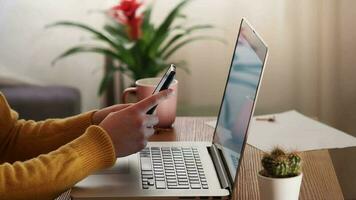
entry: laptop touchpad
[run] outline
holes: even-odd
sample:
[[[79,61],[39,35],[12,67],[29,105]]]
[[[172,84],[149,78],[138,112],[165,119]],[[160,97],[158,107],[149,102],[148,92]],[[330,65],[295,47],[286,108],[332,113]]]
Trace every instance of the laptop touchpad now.
[[[115,165],[113,167],[99,171],[96,173],[94,174],[125,174],[129,173],[129,159],[126,157],[122,158],[117,159]]]

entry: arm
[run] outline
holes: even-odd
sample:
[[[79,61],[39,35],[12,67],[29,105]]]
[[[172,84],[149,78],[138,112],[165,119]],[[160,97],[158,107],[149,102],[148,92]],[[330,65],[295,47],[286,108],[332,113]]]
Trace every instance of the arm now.
[[[50,199],[67,189],[80,180],[94,171],[100,169],[113,165],[116,156],[126,156],[142,149],[146,145],[148,137],[154,133],[153,127],[158,121],[158,117],[143,114],[161,101],[167,98],[172,94],[171,90],[161,92],[143,100],[136,104],[116,112],[108,114],[100,123],[99,126],[92,125],[83,134],[73,141],[50,153],[42,155],[24,162],[4,163],[0,161],[0,181],[0,199],[28,199],[29,197],[33,199]],[[16,129],[17,120],[16,113],[12,112],[9,108],[4,109],[1,103],[6,103],[4,99],[0,98],[0,129],[0,153],[4,150],[11,151],[8,146],[12,141],[19,139],[13,137],[8,133],[13,131],[18,136]],[[28,137],[32,137],[31,132]]]
[[[0,165],[0,199],[53,199],[61,193],[94,171],[108,167],[114,164],[116,159],[113,145],[109,136],[103,129],[97,126],[91,126],[78,138],[56,150],[48,154],[42,155],[24,162],[6,163]]]
[[[11,110],[3,95],[0,93],[0,150],[2,153],[0,156],[0,162],[12,162],[20,160],[22,161],[36,157],[36,156],[50,152],[71,141],[83,134],[90,125],[98,125],[108,115],[113,112],[117,112],[130,106],[132,104],[120,104],[89,112],[75,116],[62,119],[49,119],[44,121],[36,122],[31,120],[27,121],[23,120],[18,120],[18,114],[14,111]]]
[[[154,116],[150,116],[143,114],[173,93],[170,89],[154,95],[134,105],[122,110],[109,114],[100,122],[99,126],[93,125],[88,128],[81,136],[56,150],[51,152],[23,162],[19,161],[12,163],[7,163],[0,164],[0,197],[7,199],[50,199],[55,197],[60,193],[67,189],[94,171],[113,165],[115,161],[115,156],[126,156],[136,152],[144,148],[148,138],[154,131],[152,127],[158,122],[158,118]],[[19,141],[18,137],[37,137],[28,132],[29,136],[22,136],[16,132],[17,117],[15,113],[11,111],[3,98],[0,98],[0,152],[4,150],[11,151],[7,145],[12,143],[12,140]],[[16,137],[11,136],[10,132],[14,133]],[[36,141],[31,144],[36,145]],[[44,139],[43,143],[48,142]]]
[[[2,94],[0,92],[0,149],[1,153],[0,158],[0,163],[5,162],[24,161],[35,157],[41,154],[44,154],[52,151],[82,135],[85,131],[92,123],[92,117],[95,112],[94,111],[71,117],[64,119],[53,119],[37,122],[32,121],[18,120],[18,114],[14,111],[12,111]]]

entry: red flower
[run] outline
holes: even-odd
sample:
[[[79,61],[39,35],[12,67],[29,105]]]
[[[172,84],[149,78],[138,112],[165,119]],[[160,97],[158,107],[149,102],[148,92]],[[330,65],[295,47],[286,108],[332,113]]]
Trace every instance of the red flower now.
[[[136,40],[140,37],[141,33],[141,26],[143,17],[142,15],[138,15],[137,12],[138,8],[143,4],[140,3],[136,0],[121,0],[119,4],[111,8],[109,14],[118,22],[128,26],[128,32],[131,39]]]

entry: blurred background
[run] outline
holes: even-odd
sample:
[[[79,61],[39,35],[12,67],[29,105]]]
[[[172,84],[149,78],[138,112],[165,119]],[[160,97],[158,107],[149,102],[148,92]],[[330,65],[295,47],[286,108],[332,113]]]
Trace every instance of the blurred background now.
[[[206,40],[194,42],[181,49],[171,58],[172,62],[184,59],[191,74],[179,70],[177,76],[179,82],[178,115],[216,116],[219,107],[237,33],[241,18],[246,17],[264,39],[270,49],[265,74],[256,109],[256,114],[274,113],[293,109],[356,136],[356,64],[356,1],[350,0],[269,0],[226,0],[222,1],[210,0],[194,0],[183,11],[189,18],[192,23],[207,23],[215,25],[217,29],[207,31],[225,39],[227,44]],[[96,54],[83,54],[67,58],[58,62],[56,66],[51,66],[51,61],[62,52],[80,41],[86,41],[91,36],[79,30],[62,28],[44,29],[45,25],[60,20],[75,20],[99,28],[105,23],[105,18],[95,12],[97,10],[106,9],[118,2],[110,0],[86,0],[85,2],[77,0],[64,0],[60,1],[48,0],[0,0],[0,83],[13,84],[18,82],[39,85],[59,85],[77,88],[81,96],[81,112],[97,108],[102,105],[102,99],[97,96],[97,89],[103,74],[104,57]],[[355,173],[356,159],[356,148],[331,151],[335,168],[346,199],[356,199],[356,177]],[[154,21],[161,21],[179,0],[156,0],[153,15]]]

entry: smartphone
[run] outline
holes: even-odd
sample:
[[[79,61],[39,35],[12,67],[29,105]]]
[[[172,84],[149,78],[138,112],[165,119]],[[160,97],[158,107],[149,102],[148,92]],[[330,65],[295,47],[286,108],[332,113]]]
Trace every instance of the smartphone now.
[[[158,84],[152,94],[155,94],[163,90],[168,89],[170,85],[174,79],[176,72],[176,68],[174,64],[171,64]],[[153,107],[145,114],[153,114],[157,106],[157,105]]]

